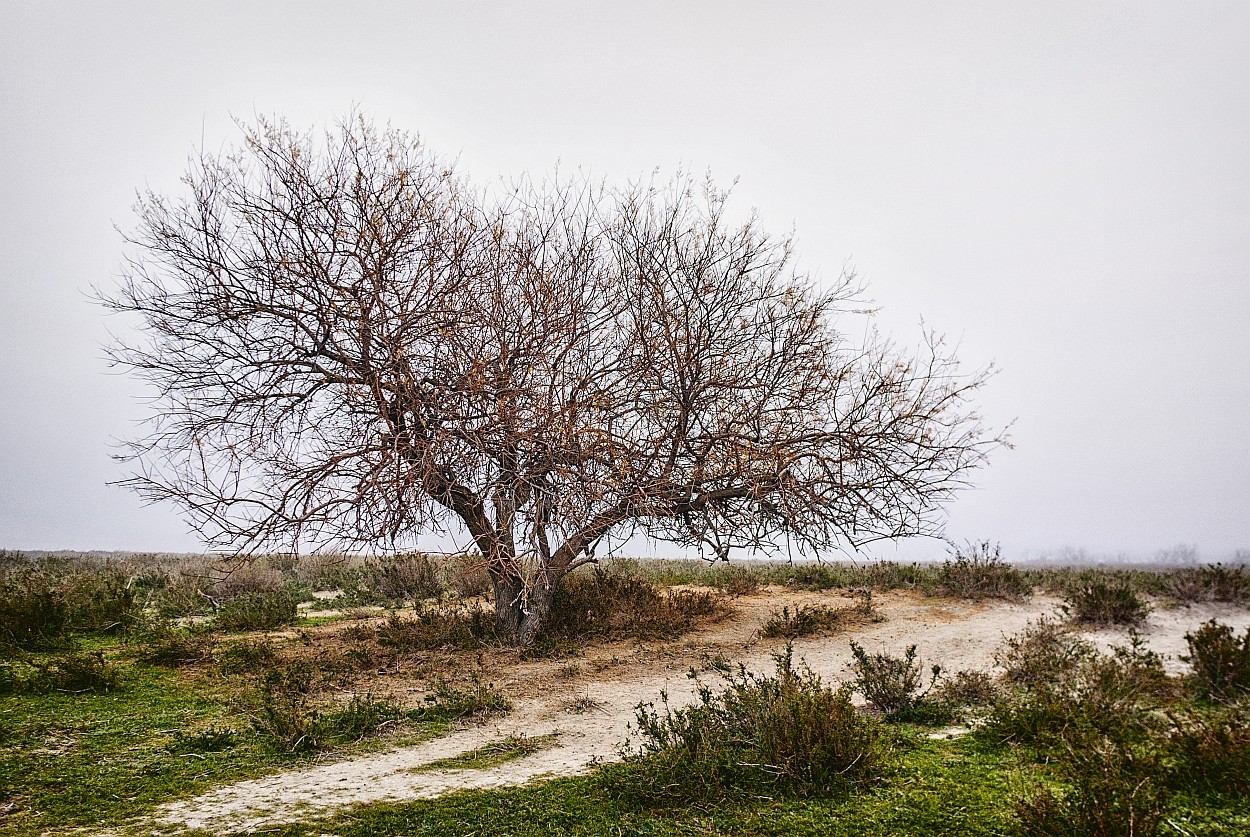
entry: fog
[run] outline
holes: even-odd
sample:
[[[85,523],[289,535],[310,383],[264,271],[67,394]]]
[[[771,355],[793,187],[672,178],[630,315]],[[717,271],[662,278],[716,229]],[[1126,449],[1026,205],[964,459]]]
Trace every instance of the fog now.
[[[735,204],[758,209],[768,229],[797,232],[802,266],[831,281],[848,265],[866,280],[883,329],[905,344],[919,342],[923,323],[947,335],[970,370],[994,363],[1000,370],[980,401],[990,423],[1012,424],[1012,442],[949,508],[949,536],[1001,541],[1006,558],[1024,559],[1084,548],[1091,555],[1143,558],[1186,544],[1207,560],[1250,548],[1250,98],[1250,8],[1243,3],[899,3],[885,4],[355,3],[71,4],[3,2],[0,61],[0,548],[199,551],[175,508],[143,506],[135,495],[108,484],[126,473],[109,455],[149,411],[139,384],[106,368],[101,347],[117,324],[87,299],[91,287],[116,283],[136,189],[177,193],[189,153],[225,149],[240,136],[230,118],[279,113],[298,126],[324,126],[355,108],[421,136],[478,181],[550,171],[556,163],[617,182],[679,167],[736,182]],[[941,554],[941,542],[910,542],[877,550],[896,559]]]

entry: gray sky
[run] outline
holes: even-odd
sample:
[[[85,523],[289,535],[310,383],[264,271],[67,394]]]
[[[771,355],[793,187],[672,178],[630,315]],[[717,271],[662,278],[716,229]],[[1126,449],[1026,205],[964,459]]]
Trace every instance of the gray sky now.
[[[970,368],[994,361],[1002,368],[981,402],[993,422],[1015,419],[1014,450],[1003,450],[949,511],[952,537],[1001,540],[1009,558],[1066,546],[1143,555],[1183,542],[1214,559],[1250,541],[1250,4],[1118,2],[700,3],[18,3],[2,0],[0,15],[0,548],[198,549],[173,508],[143,508],[136,497],[105,483],[122,475],[109,449],[146,411],[138,384],[107,371],[99,347],[108,338],[103,315],[86,297],[90,285],[115,283],[123,247],[112,224],[128,227],[136,188],[174,191],[194,146],[217,150],[238,139],[229,115],[283,114],[298,126],[324,125],[357,105],[378,121],[415,131],[478,180],[551,168],[556,161],[617,181],[680,165],[738,183],[736,202],[757,207],[771,230],[797,230],[803,266],[832,280],[848,261],[868,281],[882,327],[909,344],[919,339],[920,318],[958,343]],[[899,557],[934,551],[907,545]]]

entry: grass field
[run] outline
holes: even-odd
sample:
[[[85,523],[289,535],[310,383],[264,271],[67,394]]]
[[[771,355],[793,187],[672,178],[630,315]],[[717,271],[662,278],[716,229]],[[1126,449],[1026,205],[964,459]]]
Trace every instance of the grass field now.
[[[108,827],[119,833],[154,833],[157,807],[246,779],[342,763],[436,739],[454,728],[476,735],[535,697],[516,685],[539,676],[575,697],[567,712],[597,712],[589,691],[643,649],[652,661],[702,653],[705,685],[692,705],[652,704],[650,732],[639,709],[634,748],[587,774],[533,781],[522,787],[460,791],[428,799],[350,805],[264,826],[264,833],[296,835],[505,834],[1161,834],[1250,834],[1250,634],[1213,621],[1187,632],[1187,667],[1168,666],[1127,628],[1150,630],[1149,613],[1192,606],[1243,614],[1250,586],[1241,567],[1192,567],[1162,571],[1087,569],[1018,571],[986,552],[936,565],[703,565],[696,562],[626,562],[575,580],[545,642],[522,654],[492,645],[484,584],[471,562],[408,555],[394,562],[265,559],[232,576],[214,575],[186,562],[35,560],[7,552],[0,567],[0,834],[31,835]],[[872,602],[899,590],[931,610],[1017,608],[1031,597],[1051,596],[1061,607],[1004,643],[993,671],[931,673],[908,655],[862,654],[852,677],[841,684],[783,671],[734,674],[731,644],[706,644],[756,625],[749,642],[846,642],[881,619]],[[431,772],[504,771],[560,744],[558,734],[495,737],[422,766]],[[1084,638],[1091,629],[1128,637],[1107,651]],[[810,767],[848,753],[847,767],[823,772]],[[846,597],[843,607],[809,603],[824,594]]]

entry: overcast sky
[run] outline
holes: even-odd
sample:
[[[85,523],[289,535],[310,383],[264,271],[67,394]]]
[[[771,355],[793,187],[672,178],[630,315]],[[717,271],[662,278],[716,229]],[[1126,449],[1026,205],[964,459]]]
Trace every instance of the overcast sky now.
[[[739,184],[734,197],[778,232],[797,231],[802,265],[830,281],[849,263],[867,280],[883,328],[910,344],[920,336],[920,318],[956,342],[969,368],[994,362],[1003,370],[983,395],[984,412],[997,424],[1015,419],[1013,441],[950,508],[951,537],[999,540],[1009,558],[1069,547],[1142,556],[1182,543],[1213,559],[1250,545],[1250,3],[1071,2],[563,3],[16,3],[2,0],[0,49],[0,548],[197,550],[175,508],[143,507],[136,496],[106,484],[125,472],[108,454],[146,412],[139,386],[104,365],[105,318],[86,294],[117,282],[123,244],[113,226],[130,227],[136,188],[174,192],[193,148],[222,149],[239,138],[230,115],[281,114],[302,128],[325,125],[357,105],[376,120],[416,131],[478,181],[565,165],[615,181],[681,166]],[[905,558],[934,548],[912,543],[895,553]]]

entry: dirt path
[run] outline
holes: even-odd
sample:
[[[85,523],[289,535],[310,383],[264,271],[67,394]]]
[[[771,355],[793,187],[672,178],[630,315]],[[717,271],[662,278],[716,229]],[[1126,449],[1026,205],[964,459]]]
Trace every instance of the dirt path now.
[[[514,710],[506,718],[414,746],[233,784],[162,806],[138,825],[156,831],[196,828],[222,832],[254,831],[281,823],[324,816],[358,804],[434,797],[454,790],[518,785],[540,776],[570,775],[585,771],[591,762],[616,759],[638,702],[655,701],[665,689],[673,707],[692,700],[692,683],[685,672],[718,657],[765,672],[772,669],[771,655],[782,643],[756,639],[756,629],[774,608],[808,602],[847,604],[838,594],[774,592],[739,600],[735,617],[672,646],[624,646],[594,649],[578,666],[587,672],[560,679],[552,663],[519,664],[502,678],[514,686]],[[852,627],[833,636],[794,642],[795,653],[829,682],[849,679],[849,638],[868,648],[900,655],[909,644],[917,644],[923,664],[940,663],[946,671],[990,668],[1002,639],[1023,629],[1030,620],[1055,611],[1057,600],[1040,596],[1025,604],[976,604],[927,599],[903,592],[877,596],[877,606],[886,621]],[[1197,606],[1153,613],[1143,633],[1151,647],[1170,656],[1167,666],[1175,672],[1184,666],[1174,657],[1185,650],[1184,633],[1214,616],[1240,628],[1250,625],[1250,611],[1214,606]],[[556,744],[519,759],[486,769],[431,769],[423,767],[511,736],[539,737],[556,734]],[[1104,645],[1122,641],[1124,632],[1104,631],[1092,635]]]

